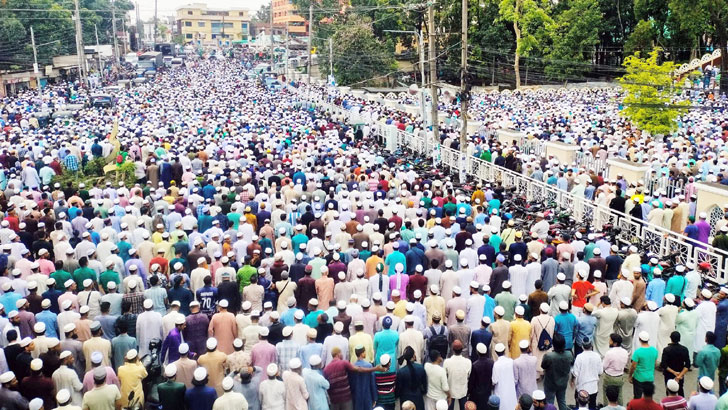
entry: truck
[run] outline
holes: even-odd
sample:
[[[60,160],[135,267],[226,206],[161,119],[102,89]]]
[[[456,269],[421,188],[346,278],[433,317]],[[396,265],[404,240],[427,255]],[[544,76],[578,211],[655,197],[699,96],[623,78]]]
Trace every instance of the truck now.
[[[170,43],[158,43],[160,44],[155,44],[154,49],[155,52],[160,52],[165,56],[169,56],[174,57],[176,54],[176,49],[174,44]]]
[[[140,70],[139,71],[143,70],[142,74],[148,71],[155,71],[162,67],[164,63],[163,61],[164,57],[161,52],[146,52],[139,56],[137,65]]]

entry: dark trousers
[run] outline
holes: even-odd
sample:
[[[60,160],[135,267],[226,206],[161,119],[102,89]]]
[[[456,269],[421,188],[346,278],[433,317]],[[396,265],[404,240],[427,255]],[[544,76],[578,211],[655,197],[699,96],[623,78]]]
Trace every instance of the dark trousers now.
[[[566,403],[566,399],[565,395],[566,391],[566,387],[553,390],[546,386],[544,386],[544,391],[546,398],[546,402],[553,405],[555,400],[559,410],[569,410],[569,409]]]
[[[458,399],[453,399],[450,403],[448,409],[449,410],[453,410],[456,401],[458,402],[459,410],[465,410],[465,403],[467,400],[466,396],[462,398]]]
[[[636,380],[633,380],[633,395],[635,399],[638,399],[642,397],[643,391],[644,386],[651,383],[650,381],[640,382]]]

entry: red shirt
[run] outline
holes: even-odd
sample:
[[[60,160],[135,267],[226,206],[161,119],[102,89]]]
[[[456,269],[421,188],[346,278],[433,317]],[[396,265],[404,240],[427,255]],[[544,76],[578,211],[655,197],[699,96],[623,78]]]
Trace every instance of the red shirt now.
[[[652,399],[643,398],[637,399],[633,399],[628,403],[627,410],[662,410],[662,407]]]
[[[323,375],[329,382],[330,386],[328,392],[330,399],[332,403],[342,403],[351,400],[351,390],[349,385],[348,372],[354,370],[354,366],[348,361],[339,359],[335,359],[323,369]]]
[[[587,281],[578,281],[573,283],[572,288],[575,292],[575,298],[572,303],[575,307],[583,308],[587,301],[586,296],[589,292],[595,289],[594,285]]]
[[[661,404],[664,410],[683,410],[688,408],[688,405],[686,399],[680,396],[670,396],[662,398]]]

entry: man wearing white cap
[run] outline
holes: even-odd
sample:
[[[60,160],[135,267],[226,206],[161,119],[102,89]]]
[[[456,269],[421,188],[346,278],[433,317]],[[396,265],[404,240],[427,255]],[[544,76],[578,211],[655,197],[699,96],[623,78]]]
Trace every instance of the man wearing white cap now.
[[[307,403],[309,395],[305,382],[301,375],[302,367],[301,359],[294,358],[289,360],[289,370],[284,371],[282,375],[282,380],[284,384],[286,393],[285,398],[287,410],[308,410]]]
[[[138,350],[132,349],[126,353],[124,365],[120,366],[118,370],[118,377],[121,384],[121,393],[122,397],[121,402],[122,406],[128,406],[130,402],[129,397],[130,393],[134,392],[134,402],[139,403],[144,403],[144,393],[142,385],[142,380],[148,375],[145,367],[139,360]]]
[[[182,334],[186,325],[185,317],[179,313],[175,318],[174,327],[169,331],[162,344],[160,354],[160,361],[163,363],[172,363],[180,358],[178,351],[180,346],[183,342]]]
[[[207,410],[211,409],[215,401],[219,396],[209,380],[207,370],[203,367],[199,367],[194,370],[192,384],[193,382],[193,387],[188,389],[185,394],[185,400],[187,408],[192,409],[203,409]],[[222,391],[222,386],[220,386],[220,390]]]
[[[321,357],[317,355],[312,355],[309,359],[310,368],[304,368],[302,374],[308,394],[309,394],[308,405],[309,410],[328,410],[329,408],[327,391],[330,386],[330,382],[321,374],[322,365],[322,361]]]
[[[705,288],[698,292],[697,305],[695,309],[698,320],[695,332],[694,348],[696,352],[700,350],[705,346],[705,334],[709,331],[714,331],[716,324],[717,305],[710,299],[714,296],[709,289]]]
[[[214,387],[219,396],[223,393],[221,382],[224,377],[224,368],[227,357],[227,355],[218,349],[218,341],[212,337],[207,339],[206,344],[207,352],[199,357],[198,364],[206,369],[209,377],[209,382],[210,386]]]
[[[629,372],[629,379],[633,385],[633,396],[638,399],[642,397],[642,393],[645,385],[654,383],[654,372],[658,359],[658,350],[648,344],[651,337],[647,332],[641,332],[638,336],[641,346],[633,352]]]
[[[183,343],[178,347],[179,359],[173,363],[177,369],[177,375],[176,380],[182,383],[184,383],[187,388],[193,387],[193,374],[197,366],[197,362],[194,360],[189,358],[189,344]]]
[[[262,381],[259,386],[259,395],[262,409],[275,409],[279,410],[285,408],[286,388],[283,381],[277,379],[279,372],[278,364],[272,363],[265,368],[267,379]]]
[[[334,325],[334,333],[325,339],[323,345],[322,366],[325,367],[332,361],[332,355],[331,353],[334,348],[338,348],[341,353],[343,360],[348,360],[349,344],[349,339],[343,336],[342,334],[345,328],[344,324],[341,322],[336,322]]]
[[[231,410],[248,409],[248,402],[243,394],[233,391],[234,382],[232,377],[227,376],[222,380],[222,387],[224,391],[224,394],[216,399],[211,410]]]
[[[157,385],[157,389],[159,397],[159,402],[163,409],[169,408],[172,409],[181,409],[186,405],[184,400],[185,396],[186,388],[184,384],[176,380],[177,372],[177,368],[175,364],[168,364],[164,369],[164,376],[167,380]]]
[[[506,356],[506,349],[505,345],[501,343],[497,343],[494,347],[494,352],[498,356],[493,366],[493,374],[492,379],[494,388],[493,393],[500,398],[499,410],[507,410],[513,408],[515,409],[518,402],[516,394],[516,387],[514,375],[513,360]]]
[[[680,299],[671,293],[667,293],[664,298],[665,301],[663,305],[658,311],[660,319],[658,330],[656,347],[658,351],[658,354],[661,358],[661,354],[664,349],[670,342],[670,335],[675,329],[675,324],[679,311]],[[655,335],[650,336],[655,338]]]
[[[97,352],[101,352],[104,366],[110,366],[111,364],[112,351],[111,346],[111,342],[101,337],[103,333],[100,322],[95,321],[90,324],[90,329],[92,336],[89,340],[83,342],[83,348],[84,356],[86,359],[86,371],[90,370],[92,366],[91,359],[92,353]]]
[[[415,361],[418,363],[423,363],[425,344],[424,337],[421,331],[414,329],[414,317],[408,314],[404,319],[406,330],[400,334],[397,349],[397,355],[401,356],[406,347],[412,347],[415,354]],[[352,356],[352,362],[356,359]],[[352,343],[351,338],[349,343]],[[352,352],[353,349],[349,348]]]
[[[163,326],[162,315],[158,312],[154,310],[154,302],[150,299],[145,299],[143,303],[144,312],[138,315],[136,323],[136,336],[139,346],[138,350],[140,357],[144,357],[149,351],[149,344],[153,339],[164,340],[165,336],[162,334]]]
[[[58,392],[65,389],[69,394],[69,399],[73,405],[80,406],[82,402],[82,393],[83,386],[77,374],[73,369],[74,359],[70,351],[63,351],[60,355],[61,364],[58,369],[53,372],[52,377],[55,389]]]
[[[556,284],[549,289],[548,295],[550,306],[550,314],[555,317],[559,312],[559,306],[561,302],[570,303],[572,298],[571,287],[565,283],[567,277],[563,272],[559,272],[556,276]]]
[[[209,335],[216,338],[219,344],[219,350],[226,354],[229,354],[233,352],[233,348],[232,344],[238,333],[237,326],[234,315],[227,310],[229,304],[226,299],[221,299],[217,305],[219,311],[212,316],[209,326]]]
[[[720,406],[716,407],[718,400],[713,391],[714,382],[712,377],[703,376],[698,381],[698,386],[699,390],[698,394],[692,396],[688,401],[688,408],[692,410],[705,410],[720,409]]]
[[[83,408],[90,409],[110,409],[115,408],[117,404],[122,398],[119,388],[115,384],[107,383],[107,376],[105,368],[102,366],[94,369],[92,376],[93,382],[93,388],[85,393],[83,399],[82,404]]]

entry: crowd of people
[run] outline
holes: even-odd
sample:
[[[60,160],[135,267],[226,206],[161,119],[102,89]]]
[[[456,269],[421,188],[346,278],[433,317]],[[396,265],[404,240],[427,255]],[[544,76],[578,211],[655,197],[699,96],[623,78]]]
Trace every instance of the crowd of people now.
[[[704,279],[711,266],[687,264],[664,272],[659,259],[632,246],[626,251],[597,232],[553,235],[542,213],[528,229],[518,229],[500,207],[509,194],[495,181],[467,194],[447,179],[430,179],[379,150],[376,140],[285,90],[269,92],[235,59],[191,60],[185,67],[158,74],[154,80],[117,93],[114,108],[84,108],[71,118],[53,118],[45,128],[37,124],[36,112],[58,109],[83,90],[69,83],[0,100],[1,150],[0,299],[0,409],[88,409],[141,408],[152,402],[164,409],[429,409],[566,410],[570,405],[583,409],[632,410],[728,410],[728,287],[712,292]],[[105,178],[80,181],[89,162],[114,155],[118,165],[134,163],[134,181]],[[597,180],[598,191],[614,195],[608,182]],[[689,220],[690,207],[676,221]],[[452,137],[444,127],[442,142]]]

